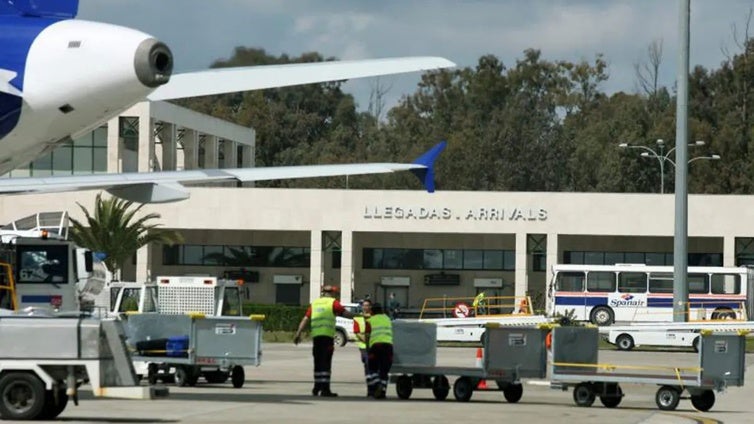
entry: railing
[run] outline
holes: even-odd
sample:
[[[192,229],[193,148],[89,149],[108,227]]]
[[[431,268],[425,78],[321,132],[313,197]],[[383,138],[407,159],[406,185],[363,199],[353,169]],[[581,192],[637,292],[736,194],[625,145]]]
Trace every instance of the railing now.
[[[419,315],[419,319],[430,318],[462,318],[519,315],[533,315],[531,300],[529,296],[488,296],[478,297],[452,297],[430,298],[425,299]]]

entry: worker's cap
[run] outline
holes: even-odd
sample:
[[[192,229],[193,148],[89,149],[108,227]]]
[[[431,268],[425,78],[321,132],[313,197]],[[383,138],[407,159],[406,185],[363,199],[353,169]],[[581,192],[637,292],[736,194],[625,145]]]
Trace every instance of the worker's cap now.
[[[339,291],[338,287],[336,286],[329,285],[325,285],[322,290],[323,292],[328,293],[338,293]]]

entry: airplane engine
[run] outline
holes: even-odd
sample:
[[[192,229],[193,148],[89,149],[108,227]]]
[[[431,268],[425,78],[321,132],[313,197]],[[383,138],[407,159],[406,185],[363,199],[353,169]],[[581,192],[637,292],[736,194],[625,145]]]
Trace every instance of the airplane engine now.
[[[12,167],[29,161],[53,144],[69,136],[74,138],[93,129],[93,123],[99,123],[112,118],[143,99],[158,87],[169,82],[173,68],[173,55],[165,44],[142,32],[114,25],[71,19],[49,23],[41,29],[40,21],[29,19],[28,30],[21,28],[13,34],[11,53],[20,64],[16,77],[12,82],[20,91],[18,99],[23,99],[21,110],[7,126],[26,136],[7,141],[8,155],[14,159],[3,166]]]

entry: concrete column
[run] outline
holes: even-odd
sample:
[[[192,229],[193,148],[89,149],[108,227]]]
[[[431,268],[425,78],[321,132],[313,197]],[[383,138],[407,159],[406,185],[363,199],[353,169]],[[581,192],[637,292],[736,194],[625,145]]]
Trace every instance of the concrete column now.
[[[735,241],[735,236],[723,236],[723,266],[728,267],[734,267],[736,262]]]
[[[176,166],[177,162],[176,158],[177,154],[177,128],[175,124],[164,122],[159,134],[162,144],[162,165],[161,169],[164,171],[171,171],[176,170]]]
[[[120,139],[120,117],[116,117],[108,121],[107,126],[107,173],[118,173],[122,172],[120,161],[121,156],[120,151],[121,146]]]
[[[527,233],[515,233],[515,285],[514,296],[526,296],[528,288],[527,267]]]
[[[249,168],[254,167],[254,150],[252,146],[246,145],[242,145],[241,158],[241,164],[243,168]],[[242,187],[254,187],[254,182],[246,182],[242,183]]]
[[[341,261],[340,276],[341,302],[351,302],[355,288],[355,283],[353,279],[353,232],[350,230],[343,230],[341,233]]]
[[[322,230],[311,230],[310,252],[310,284],[309,303],[314,300],[320,297],[323,280],[323,263],[322,240]]]
[[[552,266],[558,263],[558,233],[547,233],[546,252],[546,270],[547,268],[545,286],[546,290],[549,290],[549,285],[553,278],[552,271]],[[545,292],[546,306],[546,310],[550,312],[550,302],[551,300]]]
[[[153,160],[154,158],[154,136],[153,138],[154,122],[150,117],[147,108],[147,113],[139,116],[138,156],[138,172],[151,172],[154,168]]]
[[[151,265],[151,260],[150,249],[149,245],[141,247],[137,252],[136,265],[136,273],[135,277],[137,282],[145,282],[149,281],[151,277],[150,273]]]
[[[237,168],[238,155],[237,154],[237,142],[230,140],[223,140],[223,148],[224,164],[223,168]]]
[[[198,158],[199,142],[198,133],[194,130],[186,128],[181,139],[184,152],[184,170],[197,169],[198,167]]]
[[[204,162],[203,167],[206,169],[214,169],[218,168],[218,159],[219,153],[218,144],[218,140],[217,136],[206,134],[203,145],[204,149]]]

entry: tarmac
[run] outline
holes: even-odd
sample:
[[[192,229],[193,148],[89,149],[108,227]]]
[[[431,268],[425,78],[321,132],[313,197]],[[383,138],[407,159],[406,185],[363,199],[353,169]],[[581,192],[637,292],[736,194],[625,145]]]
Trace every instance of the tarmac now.
[[[312,377],[311,345],[300,345],[267,343],[263,347],[262,366],[246,368],[247,379],[243,388],[235,389],[228,383],[212,385],[200,382],[196,387],[170,387],[169,398],[156,400],[125,400],[94,398],[83,388],[79,406],[70,404],[57,420],[72,423],[232,423],[236,422],[291,423],[397,423],[498,422],[502,419],[525,423],[646,423],[650,424],[695,423],[746,423],[754,421],[754,376],[742,387],[729,388],[723,393],[717,393],[717,400],[711,411],[705,413],[695,410],[689,400],[682,400],[677,410],[671,412],[659,411],[654,401],[657,385],[621,384],[625,397],[617,408],[604,408],[598,400],[589,408],[575,406],[571,391],[552,390],[545,380],[525,380],[523,399],[515,404],[507,403],[499,390],[475,391],[469,402],[457,402],[451,393],[446,401],[436,401],[430,390],[415,389],[409,400],[398,399],[392,383],[386,400],[367,399],[362,367],[356,347],[352,343],[335,351],[332,389],[340,395],[336,398],[311,397]],[[621,364],[690,366],[695,364],[696,355],[687,351],[635,352],[601,351],[600,362]],[[475,366],[475,348],[439,348],[437,365],[471,367]],[[754,355],[747,355],[747,365],[750,370]],[[452,386],[456,377],[448,376]]]

